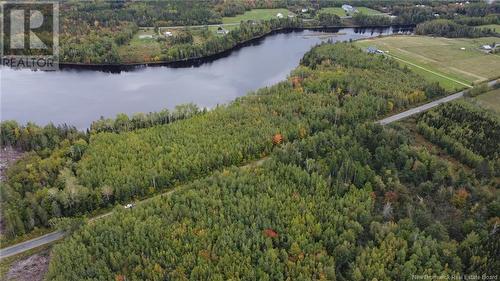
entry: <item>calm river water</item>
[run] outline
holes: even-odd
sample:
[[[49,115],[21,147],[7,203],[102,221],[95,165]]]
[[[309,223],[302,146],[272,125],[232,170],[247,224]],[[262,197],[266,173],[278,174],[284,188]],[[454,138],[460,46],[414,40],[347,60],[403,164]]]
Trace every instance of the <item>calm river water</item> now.
[[[302,56],[314,45],[326,40],[339,41],[354,40],[402,31],[396,28],[376,29],[348,29],[340,29],[337,33],[308,30],[270,35],[250,45],[233,51],[224,57],[195,67],[173,68],[164,66],[139,68],[135,70],[118,73],[109,73],[101,71],[81,70],[66,70],[54,72],[46,72],[1,68],[0,88],[1,92],[0,98],[1,120],[13,119],[23,123],[31,121],[44,125],[50,122],[57,124],[66,123],[84,129],[101,116],[113,117],[118,113],[128,113],[157,111],[166,108],[172,109],[176,105],[193,102],[201,107],[211,107],[231,101],[238,97],[262,87],[268,86],[286,78],[290,71],[297,66]]]

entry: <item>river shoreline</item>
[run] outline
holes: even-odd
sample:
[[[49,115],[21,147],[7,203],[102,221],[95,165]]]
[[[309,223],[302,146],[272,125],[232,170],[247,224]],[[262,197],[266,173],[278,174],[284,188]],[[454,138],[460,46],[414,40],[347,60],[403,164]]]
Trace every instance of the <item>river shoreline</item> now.
[[[180,60],[170,61],[146,62],[112,64],[67,63],[59,63],[60,70],[80,70],[101,71],[113,73],[118,73],[122,71],[132,71],[146,67],[163,66],[174,68],[196,67],[208,62],[212,62],[218,59],[228,56],[234,51],[250,46],[269,36],[282,33],[291,33],[309,30],[313,31],[330,32],[337,33],[341,30],[351,28],[357,30],[381,29],[394,28],[398,28],[406,32],[413,31],[415,25],[388,25],[384,26],[342,26],[320,27],[304,27],[284,28],[276,29],[264,34],[242,42],[237,44],[231,48],[210,55]]]
[[[157,112],[165,109],[174,110],[177,105],[192,103],[201,108],[213,108],[230,102],[248,93],[284,80],[299,63],[304,54],[314,46],[323,42],[346,42],[403,32],[410,33],[411,29],[402,30],[397,28],[331,29],[321,29],[317,32],[309,29],[276,31],[271,35],[265,36],[219,55],[175,64],[170,63],[165,67],[131,66],[93,67],[81,66],[76,68],[66,67],[59,71],[36,71],[8,68],[2,69],[2,120],[16,120],[21,123],[33,122],[40,125],[53,124],[70,124],[82,130],[89,128],[90,124],[101,117],[109,119],[121,113],[131,116],[141,112]],[[163,66],[158,64],[150,66]]]

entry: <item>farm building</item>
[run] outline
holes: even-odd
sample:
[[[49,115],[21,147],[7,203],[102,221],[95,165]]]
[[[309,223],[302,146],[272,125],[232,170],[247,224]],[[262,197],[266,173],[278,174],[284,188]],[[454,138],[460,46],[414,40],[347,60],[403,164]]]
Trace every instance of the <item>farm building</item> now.
[[[376,48],[377,47],[369,46],[370,47],[366,48],[366,52],[372,54],[381,54],[385,53],[383,51]]]

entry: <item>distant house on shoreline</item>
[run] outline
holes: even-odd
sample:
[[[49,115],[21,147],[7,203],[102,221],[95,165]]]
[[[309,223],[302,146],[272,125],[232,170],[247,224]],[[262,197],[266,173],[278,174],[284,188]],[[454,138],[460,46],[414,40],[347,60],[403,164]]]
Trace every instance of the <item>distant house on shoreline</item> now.
[[[217,34],[225,35],[229,33],[229,31],[225,29],[221,26],[220,25],[217,29]]]

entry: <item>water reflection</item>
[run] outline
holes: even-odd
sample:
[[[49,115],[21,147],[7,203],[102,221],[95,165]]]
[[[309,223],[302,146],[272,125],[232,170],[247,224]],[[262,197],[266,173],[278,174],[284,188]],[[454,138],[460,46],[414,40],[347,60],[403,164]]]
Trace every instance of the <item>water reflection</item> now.
[[[13,119],[22,122],[33,121],[42,125],[51,122],[72,124],[83,130],[101,116],[112,117],[121,112],[128,113],[157,111],[166,108],[172,108],[179,104],[192,102],[202,107],[211,107],[228,102],[253,90],[274,84],[286,78],[290,71],[295,68],[304,54],[314,45],[326,40],[337,41],[353,40],[398,32],[400,29],[349,29],[319,31],[309,30],[275,34],[250,43],[250,47],[244,47],[231,51],[216,59],[202,60],[194,64],[150,67],[141,66],[116,73],[98,71],[93,71],[69,68],[56,72],[36,72],[24,70],[18,71],[1,67],[1,83],[0,116],[2,120]]]

